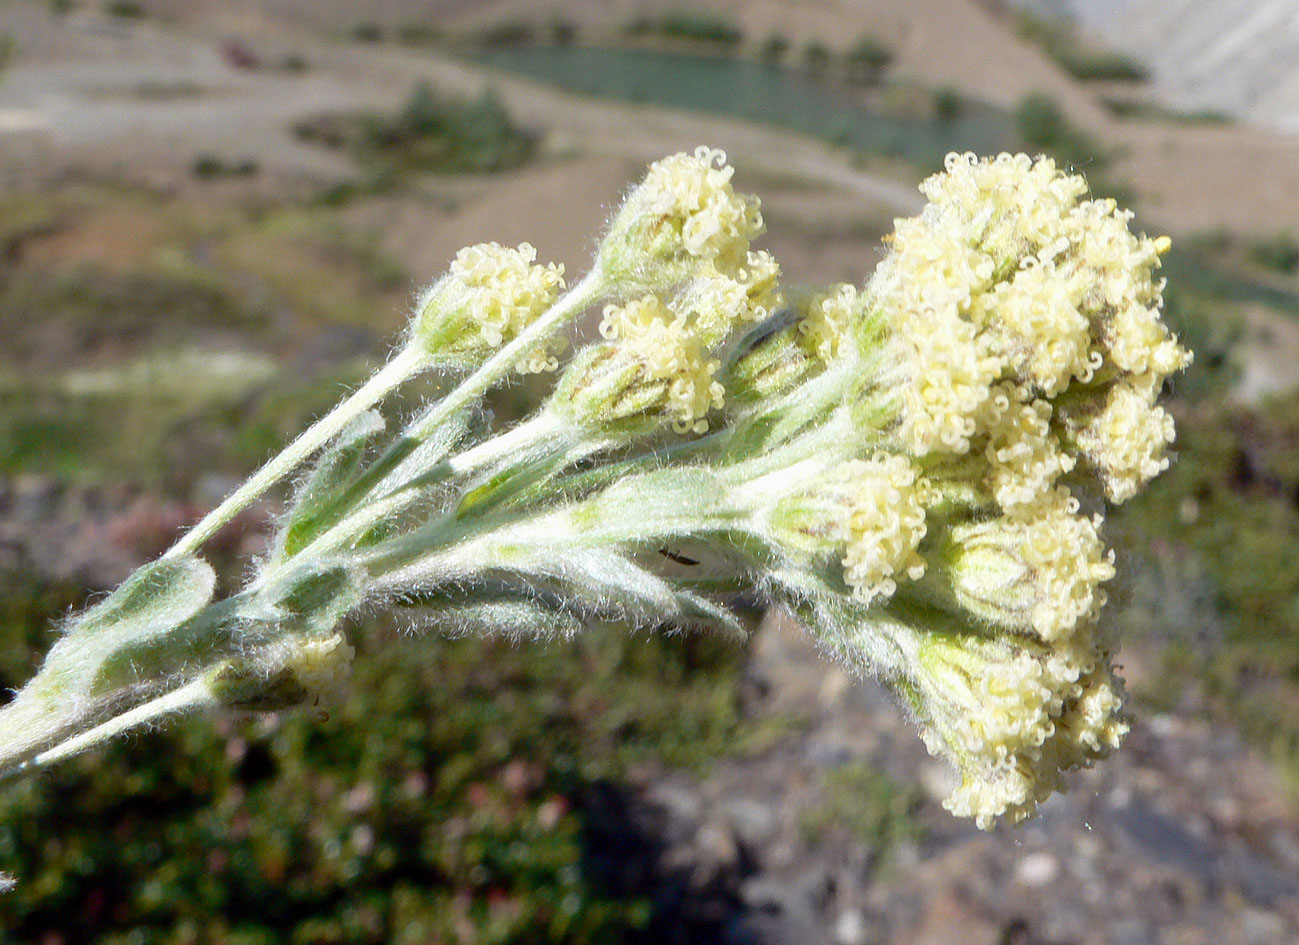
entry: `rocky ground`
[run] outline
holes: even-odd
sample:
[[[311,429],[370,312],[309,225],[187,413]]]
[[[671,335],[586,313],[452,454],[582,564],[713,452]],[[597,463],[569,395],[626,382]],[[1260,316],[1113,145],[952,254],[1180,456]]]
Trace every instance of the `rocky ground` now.
[[[758,755],[722,763],[702,781],[676,775],[647,780],[637,795],[608,802],[611,818],[628,810],[646,838],[634,869],[650,859],[653,879],[689,928],[713,929],[719,937],[683,933],[675,940],[744,943],[979,945],[1043,943],[1214,945],[1292,942],[1299,936],[1299,820],[1265,762],[1234,733],[1198,720],[1193,698],[1171,713],[1141,716],[1124,748],[1096,770],[1074,774],[1071,793],[1051,799],[1035,821],[984,834],[944,812],[938,804],[949,788],[949,772],[928,757],[912,726],[878,685],[851,679],[823,660],[795,627],[773,615],[760,635],[749,668],[752,713],[800,718],[794,730]],[[915,823],[904,830],[861,830],[862,824],[823,821],[834,772],[854,770],[888,777]]]

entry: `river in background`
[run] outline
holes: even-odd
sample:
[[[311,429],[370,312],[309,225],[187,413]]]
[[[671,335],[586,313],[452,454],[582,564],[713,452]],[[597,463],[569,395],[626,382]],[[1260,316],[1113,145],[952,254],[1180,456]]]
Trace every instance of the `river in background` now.
[[[861,102],[862,89],[770,64],[745,59],[691,55],[653,50],[596,48],[575,46],[536,46],[489,51],[475,57],[476,61],[583,94],[705,112],[778,125],[859,150],[880,153],[933,167],[950,151],[971,151],[987,154],[1015,148],[1014,124],[1008,114],[980,103],[962,102],[959,113],[949,118],[890,115]]]

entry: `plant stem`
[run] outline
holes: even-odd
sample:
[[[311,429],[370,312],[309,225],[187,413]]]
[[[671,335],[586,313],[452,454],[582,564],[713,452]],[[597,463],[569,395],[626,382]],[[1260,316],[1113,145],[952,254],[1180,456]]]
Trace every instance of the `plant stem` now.
[[[176,558],[192,554],[235,516],[262,494],[290,474],[313,453],[341,431],[349,423],[396,388],[419,373],[432,363],[429,356],[413,344],[404,348],[349,397],[313,424],[241,485],[170,548],[163,557]]]
[[[106,721],[87,730],[58,742],[51,747],[37,753],[16,764],[0,761],[0,782],[24,772],[70,757],[141,725],[172,715],[202,707],[212,702],[208,681],[204,676],[183,686],[116,715]]]
[[[523,355],[537,344],[545,340],[600,298],[604,292],[603,274],[598,268],[592,270],[559,299],[549,310],[511,341],[498,350],[480,367],[433,407],[407,435],[418,441],[426,438],[450,417],[486,392],[494,384],[510,373]]]

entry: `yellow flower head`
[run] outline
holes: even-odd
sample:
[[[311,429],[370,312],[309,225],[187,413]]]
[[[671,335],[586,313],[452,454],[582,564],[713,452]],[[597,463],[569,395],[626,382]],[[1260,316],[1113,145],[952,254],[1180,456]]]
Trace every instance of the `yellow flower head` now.
[[[780,267],[772,255],[764,251],[749,251],[744,267],[728,274],[708,266],[676,293],[671,300],[671,308],[680,317],[688,322],[706,347],[716,350],[739,327],[756,323],[768,317],[781,302],[782,295],[779,285]]]
[[[511,250],[494,242],[466,247],[457,253],[447,274],[420,297],[411,329],[413,338],[435,358],[475,362],[514,338],[553,305],[564,285],[562,265],[535,265],[536,249],[526,242]],[[551,367],[548,359],[542,364],[530,357],[528,367]]]
[[[866,359],[865,402],[893,417],[899,448],[914,456],[967,453],[973,444],[984,455],[984,473],[973,468],[976,494],[1004,512],[1025,517],[1084,456],[1099,475],[1110,501],[1121,502],[1168,465],[1164,453],[1173,436],[1171,417],[1154,403],[1165,376],[1189,365],[1190,357],[1160,320],[1162,282],[1154,276],[1169,241],[1132,234],[1131,215],[1108,200],[1087,200],[1084,180],[1061,172],[1050,159],[1004,154],[990,160],[950,154],[945,170],[920,185],[930,202],[918,216],[898,221],[889,253],[867,287],[863,309],[879,314],[888,327],[879,358]],[[835,319],[809,317],[806,330],[827,353],[835,350],[843,333]]]
[[[1031,633],[1047,644],[1062,640],[1094,622],[1107,598],[1101,586],[1115,576],[1113,557],[1099,537],[1100,520],[1079,515],[1077,502],[1058,488],[1041,501],[1030,518],[1001,517],[953,526],[946,537],[946,549],[942,557],[943,577],[959,607],[979,619],[1019,633]]]
[[[629,194],[613,222],[597,256],[598,264],[616,289],[628,292],[665,289],[692,278],[704,263],[723,274],[734,274],[746,267],[751,243],[764,229],[757,197],[735,193],[731,183],[733,172],[723,152],[701,146],[693,154],[679,153],[652,163],[644,180]]]
[[[601,333],[606,339],[617,342],[617,364],[635,366],[634,381],[640,397],[671,418],[675,431],[702,433],[708,429],[706,416],[710,410],[722,408],[724,401],[724,388],[713,377],[720,364],[710,356],[702,340],[684,319],[665,306],[657,297],[650,295],[621,306],[607,306],[600,327]]]
[[[1007,512],[1027,512],[1050,492],[1059,476],[1072,470],[1075,464],[1074,458],[1062,450],[1050,426],[1053,410],[1049,402],[1042,399],[1028,400],[1024,389],[1004,382],[995,389],[980,423],[989,433],[984,452],[988,467],[988,486],[998,505]]]
[[[771,511],[769,527],[784,548],[815,559],[840,558],[845,580],[857,601],[868,604],[893,596],[902,577],[917,580],[924,574],[925,562],[916,550],[927,532],[924,506],[928,485],[905,457],[880,455],[869,460],[844,461],[801,488],[781,498]]]
[[[841,283],[814,294],[802,301],[800,308],[801,317],[797,326],[806,348],[824,364],[832,363],[848,353],[854,343],[853,328],[859,312],[860,302],[858,290],[850,284]]]
[[[1062,771],[1089,765],[1118,747],[1127,731],[1120,684],[1114,679],[1105,649],[1088,640],[1051,651],[1010,640],[955,633],[923,633],[918,644],[918,671],[908,690],[922,724],[922,733],[930,752],[953,761],[962,781],[943,805],[955,815],[973,817],[980,828],[989,830],[999,816],[1015,823],[1032,815],[1043,800],[1064,787]]]
[[[1157,379],[1153,374],[1121,379],[1110,386],[1099,402],[1089,402],[1065,414],[1065,425],[1080,451],[1096,469],[1107,497],[1112,503],[1122,503],[1136,494],[1143,485],[1168,467],[1167,448],[1175,438],[1174,419],[1154,401],[1158,394]]]

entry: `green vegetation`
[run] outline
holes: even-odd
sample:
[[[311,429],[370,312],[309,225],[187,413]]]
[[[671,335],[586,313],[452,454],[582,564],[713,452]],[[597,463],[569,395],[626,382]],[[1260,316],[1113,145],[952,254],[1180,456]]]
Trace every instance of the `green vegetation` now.
[[[1031,152],[1045,153],[1064,165],[1087,169],[1089,173],[1102,169],[1108,160],[1107,149],[1089,133],[1073,124],[1056,101],[1045,93],[1030,93],[1020,100],[1014,112],[1015,125],[1023,146]]]
[[[1299,242],[1293,233],[1283,232],[1253,239],[1247,246],[1249,260],[1254,264],[1270,271],[1286,275],[1292,275],[1299,270]]]
[[[779,63],[784,59],[790,48],[789,40],[782,34],[772,32],[764,41],[761,48],[760,57],[765,61],[772,63]]]
[[[210,180],[227,177],[248,177],[255,176],[259,170],[259,165],[256,160],[245,158],[233,161],[229,161],[222,157],[210,154],[204,154],[196,158],[192,165],[192,172],[195,177],[204,180]]]
[[[633,36],[657,36],[665,39],[721,47],[734,47],[744,39],[744,33],[738,24],[723,15],[713,12],[682,10],[672,10],[655,18],[641,17],[630,22],[624,31]]]
[[[877,84],[882,80],[884,72],[893,60],[894,56],[892,49],[874,36],[868,34],[860,36],[844,55],[844,61],[848,78],[852,81],[861,84]]]
[[[953,121],[959,118],[964,113],[966,106],[966,100],[959,90],[951,87],[947,86],[932,91],[932,108],[934,116],[941,121]]]
[[[445,37],[441,30],[429,24],[417,22],[410,22],[397,27],[396,35],[397,41],[403,45],[415,47],[430,46],[436,45],[444,41]]]
[[[832,58],[829,48],[819,40],[811,39],[805,45],[802,52],[802,64],[805,69],[815,72],[825,71],[829,66]]]
[[[105,12],[112,16],[125,19],[140,19],[146,16],[147,12],[143,4],[134,0],[114,0],[104,5]]]
[[[377,23],[370,21],[364,21],[356,24],[350,29],[349,34],[352,40],[362,43],[375,43],[382,42],[385,36],[383,28]]]
[[[1183,111],[1168,108],[1143,99],[1112,96],[1101,96],[1101,103],[1111,115],[1121,119],[1186,124],[1222,125],[1230,123],[1232,119],[1226,113],[1209,110]]]
[[[425,81],[415,85],[403,108],[393,115],[362,113],[321,115],[298,124],[293,131],[300,139],[351,152],[372,174],[379,173],[390,177],[413,172],[468,173],[503,170],[521,165],[533,156],[537,142],[536,136],[516,126],[497,96],[489,90],[473,100],[441,96]]]
[[[891,850],[901,842],[919,842],[924,837],[924,827],[917,815],[923,795],[917,786],[902,787],[884,773],[864,761],[832,769],[822,777],[824,799],[821,803],[803,812],[800,818],[801,828],[814,842],[834,832],[842,832],[870,846],[876,855],[886,858]]]
[[[474,35],[474,41],[477,46],[487,49],[502,49],[534,44],[537,40],[537,28],[532,22],[524,20],[506,20],[483,28]]]
[[[0,800],[0,857],[22,880],[0,903],[0,924],[14,941],[80,940],[147,945],[286,943],[588,943],[621,941],[654,929],[650,901],[634,891],[614,889],[587,837],[597,825],[588,802],[601,785],[613,786],[637,763],[701,764],[744,743],[734,692],[741,654],[733,642],[594,631],[570,642],[541,644],[472,640],[398,640],[392,627],[372,624],[361,631],[363,653],[347,704],[286,713],[217,730],[207,721],[171,728],[62,767],[52,777],[9,787]],[[79,596],[69,588],[5,588],[0,599],[0,683],[11,687],[27,675],[54,619]]]
[[[1082,82],[1114,82],[1137,83],[1148,81],[1148,73],[1143,65],[1129,56],[1088,46],[1080,40],[1071,26],[1065,22],[1041,18],[1022,11],[1016,18],[1017,30],[1020,36],[1039,45],[1045,53],[1072,77]]]

